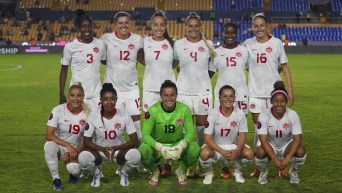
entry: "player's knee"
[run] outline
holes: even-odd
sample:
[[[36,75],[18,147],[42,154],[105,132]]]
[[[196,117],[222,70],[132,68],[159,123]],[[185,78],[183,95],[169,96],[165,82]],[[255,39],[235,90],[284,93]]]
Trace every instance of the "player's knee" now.
[[[212,152],[211,148],[210,148],[207,146],[206,146],[200,149],[200,158],[203,160],[207,160],[212,157],[211,154],[212,156]]]
[[[91,152],[87,151],[82,151],[79,155],[78,159],[80,167],[83,170],[92,170],[96,164],[95,163],[95,157]]]
[[[301,144],[297,150],[295,154],[295,157],[301,158],[305,156],[306,155],[306,151],[303,145]]]
[[[153,156],[154,149],[153,149],[148,145],[144,143],[142,143],[139,147],[138,149],[141,155],[141,158],[144,159],[147,157]]]
[[[130,165],[128,166],[133,167],[137,166],[141,159],[141,155],[139,151],[136,149],[131,149],[128,151],[127,152],[125,156],[125,160],[126,160],[125,164]]]
[[[266,154],[265,150],[261,147],[263,146],[258,146],[255,148],[254,155],[255,157],[259,159],[262,159],[266,157]]]
[[[45,155],[57,155],[58,151],[59,151],[58,144],[53,141],[47,141],[44,146],[44,149]]]
[[[67,169],[69,173],[75,176],[78,176],[80,173],[80,165],[77,163],[68,163],[66,166]]]
[[[249,148],[244,148],[243,154],[243,158],[244,158],[248,160],[252,160],[254,157],[254,152]]]

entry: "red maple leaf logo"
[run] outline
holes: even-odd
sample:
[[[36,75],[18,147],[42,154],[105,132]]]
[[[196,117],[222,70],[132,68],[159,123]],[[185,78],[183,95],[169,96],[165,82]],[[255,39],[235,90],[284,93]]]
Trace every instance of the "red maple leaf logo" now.
[[[232,121],[230,124],[231,127],[235,128],[237,126],[237,122],[236,121]]]
[[[130,50],[133,50],[135,46],[133,45],[135,44],[129,44],[128,47]]]
[[[99,51],[99,49],[100,48],[97,47],[93,48],[93,51],[96,53],[100,52]]]
[[[255,107],[255,104],[251,104],[250,107],[252,109],[256,108]]]
[[[86,121],[82,119],[82,120],[79,121],[79,123],[82,127],[83,126],[86,124]]]
[[[183,124],[183,121],[180,117],[176,122],[178,125]]]
[[[114,126],[114,128],[119,130],[120,128],[121,130],[121,124],[120,123],[116,123]]]
[[[168,49],[168,45],[167,44],[163,44],[162,47],[162,49],[167,50]]]
[[[281,126],[286,130],[289,128],[289,124],[287,123],[285,123]]]
[[[267,47],[266,50],[267,53],[271,53],[272,52],[272,48],[271,47]]]
[[[243,55],[239,52],[237,52],[236,55],[237,57],[241,57]]]
[[[204,46],[203,48],[202,46],[198,48],[199,53],[200,52],[204,52],[205,48],[204,50]]]

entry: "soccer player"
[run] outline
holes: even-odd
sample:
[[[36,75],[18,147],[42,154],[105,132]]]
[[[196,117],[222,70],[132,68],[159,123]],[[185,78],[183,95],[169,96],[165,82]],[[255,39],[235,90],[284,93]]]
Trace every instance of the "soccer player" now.
[[[229,85],[223,85],[219,91],[219,98],[220,106],[210,111],[204,133],[204,137],[205,145],[202,146],[200,153],[200,162],[202,166],[206,171],[205,178],[203,181],[204,184],[211,184],[213,176],[213,163],[224,160],[231,161],[235,163],[234,169],[231,170],[236,182],[241,183],[245,183],[241,170],[242,166],[245,166],[254,159],[253,152],[246,144],[246,133],[248,132],[247,119],[244,112],[234,106],[235,100],[235,89]]]
[[[70,64],[72,72],[71,85],[77,82],[81,82],[85,92],[84,102],[86,103],[91,111],[96,111],[99,107],[99,101],[100,103],[99,95],[101,87],[100,74],[100,63],[102,58],[105,54],[105,46],[102,40],[95,38],[93,32],[93,22],[91,18],[82,10],[77,10],[76,13],[77,15],[74,19],[74,24],[80,33],[80,37],[76,38],[70,42],[65,45],[61,62],[62,65],[60,73],[60,104],[67,102],[64,93],[65,85],[68,71],[68,67]]]
[[[68,103],[62,104],[54,108],[51,113],[47,122],[46,137],[47,141],[44,146],[44,156],[52,177],[53,179],[53,190],[61,190],[62,186],[58,170],[58,159],[63,160],[70,175],[69,183],[73,184],[77,182],[78,178],[77,177],[80,173],[80,167],[78,163],[78,156],[83,147],[83,134],[86,123],[86,119],[89,113],[89,111],[83,101],[85,95],[82,85],[78,83],[71,85],[68,91]]]
[[[146,113],[142,131],[143,131],[143,144],[140,145],[139,150],[141,154],[141,162],[153,173],[148,183],[151,185],[157,185],[159,182],[159,175],[160,173],[155,164],[162,157],[165,159],[179,160],[180,162],[179,168],[175,171],[180,185],[187,184],[187,178],[185,172],[189,166],[195,163],[198,159],[200,149],[197,143],[193,141],[195,134],[191,112],[188,106],[180,102],[176,101],[178,95],[176,84],[169,80],[167,80],[161,85],[160,92],[161,101],[156,103],[151,107],[150,107]]]
[[[173,69],[178,65],[178,61],[173,60],[173,48],[174,42],[168,34],[167,29],[167,18],[162,12],[158,10],[152,15],[151,20],[151,27],[153,35],[148,37],[144,38],[144,59],[145,71],[143,81],[143,108],[146,113],[148,108],[157,102],[161,100],[160,95],[160,85],[166,80],[176,81],[175,75]],[[167,160],[167,162],[162,170],[161,175],[164,176],[169,176],[171,171],[171,160]],[[162,167],[159,165],[160,169]]]
[[[247,99],[248,95],[248,90],[246,82],[245,69],[247,69],[248,65],[247,61],[249,56],[248,51],[245,47],[239,45],[236,41],[238,30],[236,24],[232,23],[225,23],[222,27],[222,34],[224,38],[223,45],[215,49],[217,55],[214,60],[215,67],[219,74],[218,77],[214,92],[214,106],[216,107],[220,106],[219,97],[219,91],[221,87],[225,85],[229,85],[233,87],[236,92],[235,97],[235,101],[234,106],[240,109],[247,115],[248,111],[248,103]]]
[[[284,170],[290,163],[291,160],[293,162],[289,171],[290,183],[294,183],[298,184],[300,181],[298,175],[299,169],[304,165],[306,158],[306,151],[301,141],[302,135],[302,128],[298,114],[294,111],[286,107],[289,101],[288,94],[282,81],[277,81],[274,85],[274,89],[271,93],[271,101],[272,107],[267,111],[260,114],[258,121],[258,136],[260,141],[255,148],[255,159],[256,165],[260,172],[258,183],[263,184],[267,184],[267,176],[268,172],[267,167],[268,158],[272,160],[275,167],[278,171]]]
[[[258,13],[252,19],[252,27],[255,37],[246,40],[243,44],[248,50],[249,54],[249,72],[248,76],[249,100],[249,110],[252,114],[252,118],[254,123],[255,128],[254,145],[256,145],[258,140],[257,131],[258,115],[264,111],[268,111],[271,106],[270,103],[270,94],[273,88],[273,83],[281,79],[278,70],[279,63],[281,66],[285,81],[288,87],[289,93],[288,97],[290,107],[293,103],[294,99],[291,74],[287,64],[288,60],[283,46],[281,40],[270,35],[267,31],[267,24],[265,16],[261,13]],[[259,172],[255,170],[251,175],[257,177]]]
[[[120,186],[129,186],[128,175],[127,173],[134,168],[136,168],[141,158],[139,151],[135,147],[139,144],[136,129],[131,118],[127,112],[116,108],[117,94],[111,83],[104,83],[100,94],[101,98],[101,109],[93,112],[88,117],[84,134],[84,142],[85,150],[80,153],[79,157],[79,161],[81,168],[94,173],[93,179],[91,185],[93,187],[99,187],[102,173],[99,167],[103,161],[116,162],[119,166],[118,173],[120,177]],[[129,137],[129,141],[125,142],[124,137],[124,132],[126,132]]]
[[[140,109],[140,93],[138,83],[138,76],[136,67],[137,63],[137,58],[142,56],[143,40],[140,35],[130,32],[130,15],[125,12],[118,12],[114,17],[115,32],[111,33],[107,33],[101,36],[101,39],[104,40],[107,50],[105,61],[102,62],[106,64],[106,71],[104,77],[104,83],[112,83],[118,95],[117,108],[127,111],[131,116],[133,120],[135,128],[137,129],[138,139],[141,140]]]

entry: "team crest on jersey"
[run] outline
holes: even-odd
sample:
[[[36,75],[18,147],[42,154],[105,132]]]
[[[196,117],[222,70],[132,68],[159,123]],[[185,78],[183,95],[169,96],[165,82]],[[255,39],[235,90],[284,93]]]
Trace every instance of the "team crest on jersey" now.
[[[49,118],[47,119],[51,120],[53,117],[53,113],[50,113]]]
[[[250,107],[252,109],[256,108],[255,107],[255,104],[251,104]]]
[[[80,125],[83,126],[86,124],[86,121],[83,119],[82,118],[79,122]]]
[[[204,50],[204,46],[203,48],[202,46],[198,48],[199,53],[200,52],[204,52],[205,48]]]
[[[235,55],[238,57],[241,57],[243,55],[239,52],[238,51]]]
[[[285,128],[285,130],[289,129],[289,124],[288,123],[284,123],[282,126],[284,130]]]
[[[87,123],[85,123],[85,130],[88,130],[89,128],[89,124]]]
[[[266,50],[267,53],[271,53],[272,52],[272,48],[271,47],[267,47]]]
[[[150,118],[150,114],[151,113],[147,112],[145,114],[145,119],[149,119]]]
[[[180,117],[178,120],[177,118],[176,124],[180,125],[183,124],[183,121]]]
[[[99,52],[99,48],[98,47],[94,47],[93,50],[96,54],[97,53]]]
[[[261,122],[258,122],[257,125],[257,129],[260,129],[262,126]]]
[[[235,128],[237,126],[237,122],[236,121],[232,121],[230,124],[231,127]]]
[[[167,44],[163,44],[162,47],[163,50],[167,50],[168,49],[168,45]]]
[[[129,44],[128,47],[130,50],[133,50],[135,46],[133,45],[135,44]]]
[[[209,122],[207,120],[205,123],[205,128],[208,128],[209,126]]]
[[[121,125],[120,123],[116,123],[114,126],[115,129],[120,130],[122,126]]]

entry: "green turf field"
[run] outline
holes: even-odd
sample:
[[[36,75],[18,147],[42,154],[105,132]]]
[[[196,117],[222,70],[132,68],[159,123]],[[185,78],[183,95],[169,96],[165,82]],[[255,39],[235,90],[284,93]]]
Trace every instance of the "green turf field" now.
[[[147,184],[148,175],[134,174],[130,175],[130,186],[124,188],[119,185],[119,177],[114,174],[117,167],[113,164],[103,164],[104,177],[101,181],[101,187],[95,189],[90,186],[91,178],[81,180],[73,186],[67,183],[69,177],[62,162],[59,169],[64,192],[188,192],[323,192],[342,192],[341,177],[342,146],[340,145],[342,125],[340,119],[342,115],[341,110],[341,98],[342,57],[338,55],[289,55],[289,66],[292,73],[295,96],[295,103],[292,108],[297,111],[301,119],[304,134],[302,139],[308,153],[307,162],[299,174],[302,183],[296,185],[290,184],[288,179],[282,179],[276,176],[272,163],[269,163],[269,170],[268,185],[259,185],[256,178],[248,177],[254,165],[244,169],[246,184],[236,184],[233,176],[226,181],[218,178],[220,165],[216,165],[216,175],[211,185],[204,185],[201,178],[189,179],[187,185],[183,186],[178,185],[174,174],[167,178],[161,178],[158,186],[152,187]],[[50,173],[45,163],[43,148],[45,141],[45,126],[51,110],[59,103],[59,85],[58,81],[60,68],[60,55],[0,55],[0,99],[1,103],[0,114],[0,193],[27,192],[52,192]],[[250,124],[250,132],[248,136],[248,144],[252,144],[254,129]],[[143,67],[138,64],[140,84],[143,74]],[[173,172],[176,168],[177,164],[173,164]],[[213,87],[216,80],[216,75],[213,79]],[[69,68],[69,79],[72,74]]]

